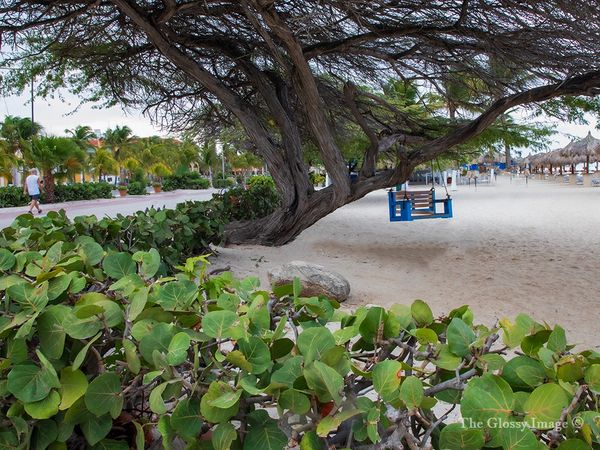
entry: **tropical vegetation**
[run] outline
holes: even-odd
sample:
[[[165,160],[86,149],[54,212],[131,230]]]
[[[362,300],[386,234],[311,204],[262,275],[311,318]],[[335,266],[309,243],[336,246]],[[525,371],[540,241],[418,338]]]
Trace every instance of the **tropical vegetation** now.
[[[560,325],[552,327],[522,314],[493,327],[477,324],[469,307],[460,307],[437,319],[423,300],[389,307],[363,306],[354,311],[341,311],[338,303],[323,297],[302,297],[300,282],[268,292],[261,289],[258,278],[235,279],[229,272],[212,274],[203,255],[186,260],[172,276],[165,277],[158,247],[147,250],[107,249],[89,235],[71,240],[45,232],[23,239],[12,239],[0,251],[0,290],[2,294],[0,326],[0,445],[4,448],[54,448],[143,449],[148,447],[265,450],[343,448],[529,449],[581,449],[599,446],[600,354],[594,351],[574,351]],[[41,219],[19,218],[21,227],[37,227]],[[57,215],[47,220],[65,220]]]

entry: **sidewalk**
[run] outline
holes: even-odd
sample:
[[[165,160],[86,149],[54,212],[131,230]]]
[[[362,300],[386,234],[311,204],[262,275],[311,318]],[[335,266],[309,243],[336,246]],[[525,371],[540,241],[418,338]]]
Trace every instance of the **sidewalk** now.
[[[216,189],[207,189],[203,190],[179,190],[141,196],[130,196],[106,199],[85,200],[41,205],[42,211],[41,217],[50,211],[65,210],[68,217],[74,217],[82,215],[94,215],[99,218],[107,216],[113,217],[119,214],[129,214],[152,207],[164,207],[172,209],[178,204],[190,200],[201,201],[211,199],[213,194],[220,191]],[[15,217],[28,211],[27,205],[20,207],[0,208],[0,227],[3,228],[10,225]]]

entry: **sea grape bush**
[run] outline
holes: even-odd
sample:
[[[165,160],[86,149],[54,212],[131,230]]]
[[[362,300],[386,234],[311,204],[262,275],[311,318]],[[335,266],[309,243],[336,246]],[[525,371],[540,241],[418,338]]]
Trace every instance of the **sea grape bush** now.
[[[170,191],[178,189],[191,189],[195,190],[206,189],[210,188],[210,180],[201,176],[198,172],[189,172],[182,174],[175,174],[164,177],[162,184],[163,191]]]
[[[322,297],[301,298],[299,283],[269,292],[261,289],[257,278],[235,279],[230,273],[210,274],[204,257],[189,258],[172,277],[160,277],[161,257],[156,249],[134,252],[108,251],[88,235],[32,247],[17,239],[0,251],[0,294],[0,448],[62,449],[91,447],[96,449],[163,448],[270,450],[344,448],[528,449],[557,448],[562,450],[599,447],[600,354],[592,351],[574,352],[560,326],[550,327],[523,315],[492,328],[474,324],[473,312],[465,305],[438,319],[424,301],[384,308],[366,305],[352,312],[342,311],[337,303]]]
[[[271,213],[279,206],[280,202],[279,194],[271,177],[267,176],[253,176],[248,179],[247,184],[248,188],[240,187],[233,187],[221,194],[215,194],[214,198],[223,204],[225,216],[228,221],[242,221],[251,220],[266,216]]]
[[[114,218],[107,217],[99,219],[94,216],[79,216],[71,220],[63,212],[50,212],[44,217],[33,217],[29,214],[18,216],[11,226],[0,231],[0,247],[24,249],[38,251],[47,249],[58,241],[71,242],[80,237],[90,236],[106,250],[134,252],[140,250],[146,251],[154,248],[158,250],[162,259],[161,273],[171,272],[175,266],[181,264],[188,257],[208,252],[210,244],[217,244],[221,242],[225,223],[221,205],[217,202],[186,202],[178,205],[176,209],[159,209],[151,208],[128,216],[118,215]]]
[[[105,182],[92,183],[87,182],[85,183],[77,183],[64,185],[60,184],[55,186],[55,202],[59,202],[108,198],[112,198],[112,193],[114,186]],[[0,207],[11,207],[24,206],[28,204],[30,200],[28,196],[24,194],[22,187],[16,186],[8,186],[6,187],[0,187]],[[42,192],[42,202],[44,202],[44,196]]]

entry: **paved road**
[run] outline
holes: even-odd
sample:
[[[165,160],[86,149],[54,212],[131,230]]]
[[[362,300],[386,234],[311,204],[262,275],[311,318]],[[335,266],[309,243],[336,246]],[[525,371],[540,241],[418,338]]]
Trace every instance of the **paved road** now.
[[[189,200],[209,200],[218,190],[210,189],[205,190],[179,190],[170,192],[140,196],[128,196],[121,198],[75,201],[71,202],[42,205],[43,215],[50,211],[57,211],[64,209],[71,218],[82,215],[95,215],[100,218],[106,216],[114,216],[118,214],[128,214],[154,206],[159,207],[173,208],[179,203]],[[26,206],[24,207],[0,208],[0,229],[10,225],[15,217],[28,211]]]

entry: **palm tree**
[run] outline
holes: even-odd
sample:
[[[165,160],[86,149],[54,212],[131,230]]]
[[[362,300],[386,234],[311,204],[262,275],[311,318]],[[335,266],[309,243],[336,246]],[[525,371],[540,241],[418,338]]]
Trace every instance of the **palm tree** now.
[[[34,140],[32,145],[26,156],[27,162],[33,167],[37,167],[41,169],[43,173],[44,187],[46,199],[49,203],[54,202],[55,198],[54,192],[55,188],[55,175],[54,171],[62,169],[66,173],[76,169],[76,165],[78,161],[83,161],[84,157],[84,153],[72,139],[63,137],[43,137]]]
[[[91,127],[86,125],[79,125],[72,129],[65,129],[65,133],[69,134],[76,144],[85,152],[86,156],[86,160],[82,168],[82,180],[85,181],[85,176],[91,155],[95,152],[95,148],[89,142],[97,137]]]
[[[205,143],[202,148],[200,154],[200,169],[203,171],[208,170],[209,179],[212,187],[213,184],[213,168],[217,166],[219,159],[218,155],[217,155],[215,146],[209,143]]]
[[[111,150],[113,158],[117,161],[119,167],[120,177],[123,178],[123,171],[122,162],[126,157],[127,150],[132,141],[133,136],[132,131],[128,126],[117,126],[113,129],[108,128],[104,135],[105,145]]]
[[[114,172],[118,170],[118,163],[113,157],[110,151],[104,148],[98,148],[95,153],[90,159],[90,165],[98,176],[98,181],[100,181],[103,175]]]
[[[32,122],[30,118],[24,118],[16,116],[12,116],[8,115],[0,125],[0,137],[4,138],[8,145],[7,149],[15,158],[15,165],[11,170],[11,174],[13,182],[17,182],[17,178],[18,172],[16,166],[18,163],[18,159],[22,158],[24,154],[31,146],[31,140],[38,135],[42,129],[42,126],[36,122]]]

